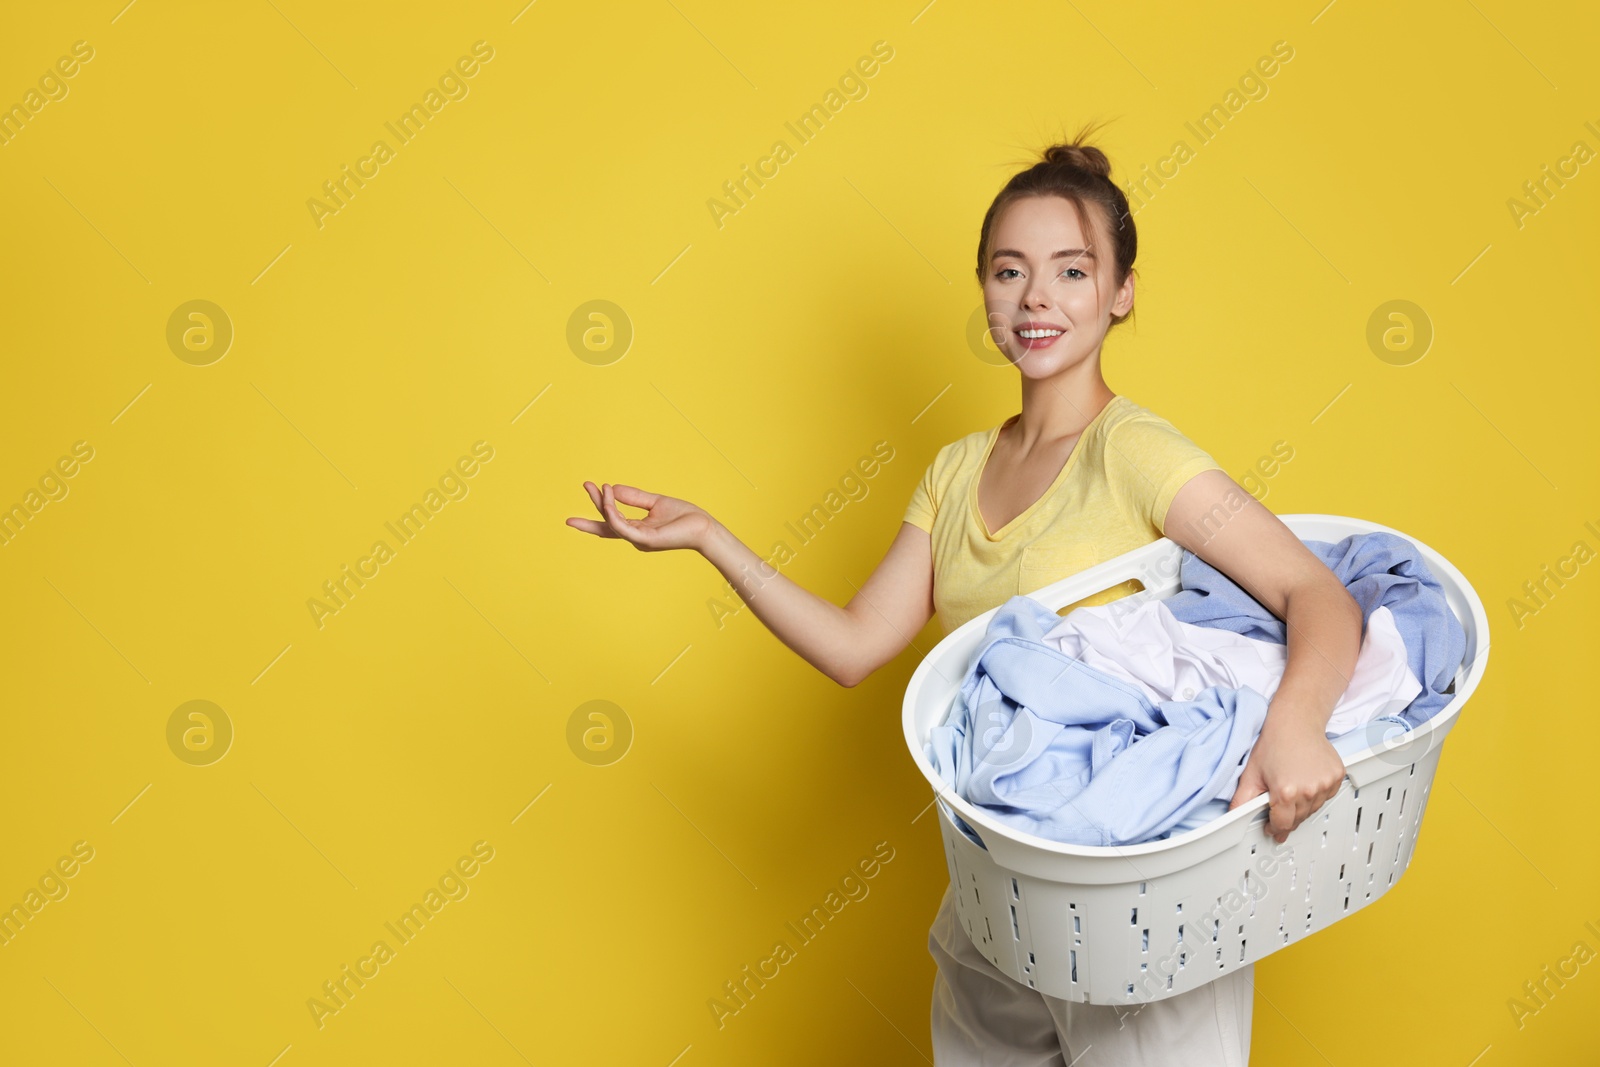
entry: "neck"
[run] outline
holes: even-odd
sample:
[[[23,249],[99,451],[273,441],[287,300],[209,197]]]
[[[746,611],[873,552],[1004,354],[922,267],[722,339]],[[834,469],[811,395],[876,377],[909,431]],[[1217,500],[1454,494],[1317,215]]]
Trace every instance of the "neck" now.
[[[1026,452],[1039,443],[1055,441],[1079,435],[1116,395],[1107,385],[1099,372],[1098,361],[1087,362],[1048,379],[1037,380],[1022,378],[1022,411],[1015,419],[1013,433],[1020,448]]]

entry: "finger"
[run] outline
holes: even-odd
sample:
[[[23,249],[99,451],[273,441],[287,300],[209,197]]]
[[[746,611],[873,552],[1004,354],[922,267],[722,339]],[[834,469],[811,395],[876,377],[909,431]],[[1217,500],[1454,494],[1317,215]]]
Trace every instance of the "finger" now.
[[[1227,809],[1231,811],[1259,795],[1265,789],[1248,767],[1242,776],[1239,783]]]
[[[1278,842],[1282,843],[1290,832],[1297,824],[1297,808],[1294,802],[1274,797],[1269,802],[1270,813],[1269,818],[1270,831]]]
[[[603,499],[604,493],[600,485],[586,481],[583,486],[591,499],[597,514],[604,518],[605,512]]]
[[[614,531],[617,536],[636,544],[649,544],[649,536],[643,529],[621,514],[617,507],[612,490],[612,486],[606,483],[603,487],[603,503],[608,527]]]
[[[582,531],[608,538],[615,538],[616,536],[605,524],[597,520],[575,517],[566,520],[566,524]]]
[[[580,519],[574,516],[568,523],[580,522],[584,524],[579,528],[603,537],[615,538],[620,535],[612,529],[608,523],[589,519]],[[585,481],[583,485],[602,520],[606,518],[602,490],[592,482]]]
[[[628,505],[642,508],[648,511],[656,506],[660,496],[635,487],[623,484],[614,484],[612,488],[614,498]]]

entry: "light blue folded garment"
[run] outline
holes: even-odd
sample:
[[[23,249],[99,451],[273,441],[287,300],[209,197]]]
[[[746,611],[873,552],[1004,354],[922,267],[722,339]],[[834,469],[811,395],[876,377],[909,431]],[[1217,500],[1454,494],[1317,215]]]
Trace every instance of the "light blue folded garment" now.
[[[1060,842],[1099,846],[1137,843],[1168,831],[1199,806],[1236,788],[1244,763],[1266,718],[1268,700],[1250,688],[1209,687],[1191,700],[1152,703],[1139,688],[1066,656],[1042,642],[1044,634],[1061,620],[1055,612],[1027,596],[1013,596],[994,613],[947,722],[932,729],[925,750],[930,763],[958,794],[1019,830]]]
[[[1361,606],[1363,625],[1378,606],[1388,606],[1408,652],[1408,665],[1425,689],[1399,714],[1411,725],[1420,725],[1445,707],[1452,698],[1453,680],[1465,654],[1465,632],[1445,599],[1442,588],[1410,540],[1384,531],[1350,535],[1335,543],[1310,540],[1302,541],[1335,575]],[[1180,567],[1180,591],[1165,599],[1164,605],[1182,622],[1225,629],[1250,637],[1285,645],[1285,624],[1225,575],[1186,549]]]

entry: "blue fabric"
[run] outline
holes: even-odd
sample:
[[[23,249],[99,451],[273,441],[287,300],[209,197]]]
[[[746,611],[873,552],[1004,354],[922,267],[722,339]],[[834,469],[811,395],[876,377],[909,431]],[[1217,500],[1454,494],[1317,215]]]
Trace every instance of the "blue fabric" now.
[[[1377,531],[1347,536],[1336,543],[1308,540],[1302,542],[1331,570],[1361,607],[1363,627],[1375,608],[1387,605],[1408,651],[1408,665],[1425,689],[1400,714],[1411,726],[1422,724],[1450,703],[1454,676],[1465,655],[1465,633],[1448,604],[1442,589],[1411,542],[1394,534]],[[1163,601],[1178,621],[1226,629],[1248,637],[1285,644],[1286,625],[1223,573],[1186,549],[1180,567],[1180,591]]]
[[[1028,596],[1013,596],[995,612],[947,723],[932,728],[925,750],[930,763],[961,796],[1019,830],[1056,841],[1097,846],[1136,843],[1169,830],[1201,804],[1236,788],[1244,763],[1266,718],[1267,699],[1250,689],[1207,688],[1192,700],[1153,703],[1137,688],[1060,653],[1041,641],[1061,616]]]
[[[1028,596],[1014,596],[995,611],[945,722],[931,730],[924,750],[931,764],[956,793],[1017,830],[1064,843],[1099,846],[1141,843],[1196,828],[1224,814],[1267,715],[1268,700],[1250,688],[1209,687],[1191,700],[1153,703],[1140,689],[1065,655],[1042,641],[1062,617]],[[1364,628],[1373,609],[1388,606],[1408,653],[1408,665],[1425,688],[1406,709],[1331,740],[1344,756],[1421,724],[1445,706],[1465,649],[1465,633],[1413,544],[1397,535],[1374,531],[1332,543],[1303,541],[1360,603]],[[1285,625],[1222,573],[1185,550],[1180,569],[1181,590],[1164,601],[1177,620],[1284,645]],[[976,842],[978,838],[958,816],[955,823]]]

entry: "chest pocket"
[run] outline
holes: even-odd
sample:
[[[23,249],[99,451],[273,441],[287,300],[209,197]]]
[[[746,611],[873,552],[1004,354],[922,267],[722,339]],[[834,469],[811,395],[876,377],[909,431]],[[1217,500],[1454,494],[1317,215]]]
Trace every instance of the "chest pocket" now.
[[[1024,547],[1019,562],[1017,594],[1030,595],[1047,586],[1104,561],[1084,544],[1060,545],[1033,543]],[[1075,607],[1104,604],[1139,591],[1145,587],[1136,579],[1129,579],[1056,609],[1063,616]]]

